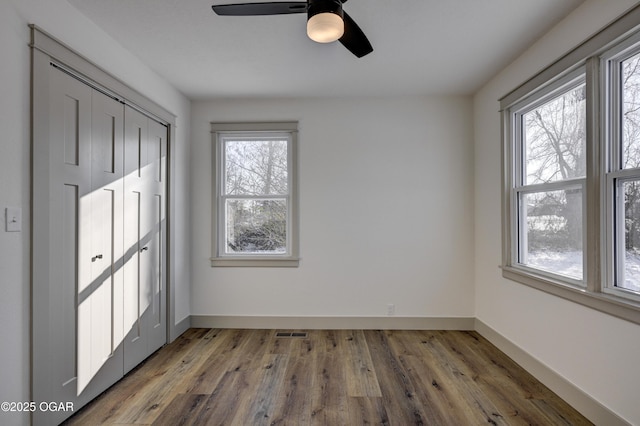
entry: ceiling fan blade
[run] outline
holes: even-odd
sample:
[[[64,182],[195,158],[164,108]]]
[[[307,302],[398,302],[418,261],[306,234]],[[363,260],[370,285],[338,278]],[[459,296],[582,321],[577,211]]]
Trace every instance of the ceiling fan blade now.
[[[273,15],[299,13],[305,13],[307,10],[307,1],[297,1],[295,2],[271,2],[249,3],[234,4],[216,5],[212,5],[212,9],[217,15],[232,16],[246,16],[269,15]]]
[[[345,28],[344,35],[339,40],[344,47],[345,47],[356,56],[360,58],[372,52],[373,48],[364,33],[351,17],[344,11],[344,24]]]

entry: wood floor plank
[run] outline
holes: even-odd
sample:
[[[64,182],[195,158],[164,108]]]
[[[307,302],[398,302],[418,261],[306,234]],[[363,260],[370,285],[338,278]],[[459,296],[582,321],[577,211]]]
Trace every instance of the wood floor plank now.
[[[418,343],[432,334],[429,332],[414,330],[389,330],[385,332],[390,346],[395,354],[398,356],[406,355],[415,356],[421,356],[421,350]]]
[[[228,366],[227,361],[233,357],[228,356],[228,352],[238,345],[238,340],[234,338],[237,334],[225,333],[220,330],[213,330],[202,338],[209,343],[201,349],[201,355],[202,359],[199,360],[200,367],[193,366],[187,372],[181,383],[174,384],[173,392],[180,393],[207,394],[211,394],[217,385],[218,382],[227,370]]]
[[[214,335],[217,330],[213,329],[190,329],[169,345],[163,350],[157,352],[145,362],[145,368],[139,371],[148,375],[151,377],[161,376],[166,372],[167,368],[170,368],[175,361],[193,350],[193,345],[201,343],[203,339],[208,340],[208,337]]]
[[[386,332],[388,342],[390,347],[406,371],[416,393],[416,397],[430,415],[434,424],[444,424],[448,422],[455,424],[470,424],[478,420],[469,415],[464,404],[455,404],[459,399],[456,392],[451,392],[452,386],[445,386],[445,381],[433,365],[434,360],[422,352],[421,342],[433,334],[430,332],[410,330],[410,331],[395,330]]]
[[[448,424],[465,425],[472,424],[478,420],[476,416],[470,415],[464,404],[458,403],[459,399],[458,392],[452,391],[452,387],[446,385],[446,380],[442,378],[437,372],[432,369],[424,359],[413,355],[402,355],[401,362],[406,369],[412,382],[418,398],[425,405],[425,409],[431,411],[434,418],[440,418],[436,424]]]
[[[238,408],[244,404],[250,399],[256,384],[255,379],[255,371],[231,371],[226,373],[219,382],[216,388],[206,401],[193,422],[194,425],[228,425],[232,424],[233,419],[239,412]]]
[[[312,367],[313,379],[311,388],[307,390],[311,403],[311,412],[310,425],[324,426],[325,425],[339,425],[344,423],[345,419],[349,418],[349,399],[344,384],[346,380],[345,370],[339,354],[328,348],[328,352],[319,352],[313,360],[314,364]],[[332,342],[329,347],[334,347]],[[326,341],[330,342],[331,338]]]
[[[290,338],[292,343],[289,350],[288,354],[295,358],[303,358],[312,356],[316,353],[317,343],[318,337],[319,337],[317,333],[309,333],[309,337],[305,338]]]
[[[317,336],[317,340],[316,347],[318,352],[333,353],[338,350],[339,340],[342,334],[342,330],[312,330],[313,335]]]
[[[194,422],[210,395],[204,394],[177,394],[152,424],[154,426],[182,426],[195,425]]]
[[[349,418],[348,425],[384,425],[397,424],[394,422],[390,422],[390,421],[385,408],[382,397],[349,397],[348,401],[349,405]]]
[[[366,339],[362,330],[356,330],[352,331],[342,331],[340,334],[342,343],[340,347],[340,352],[341,358],[345,364],[345,371],[348,396],[357,397],[381,397],[382,395],[378,380]]]
[[[313,358],[303,352],[295,351],[290,357],[289,364],[286,369],[280,391],[279,397],[272,401],[275,405],[272,407],[273,413],[270,424],[275,425],[289,424],[296,425],[309,425],[311,417],[311,399],[309,396],[309,391],[313,385],[313,374],[312,370]]]
[[[220,353],[225,356],[230,360],[231,364],[229,368],[235,371],[248,370],[259,368],[265,353],[267,353],[272,336],[271,330],[231,330],[232,338]]]
[[[225,373],[229,371],[236,371],[257,368],[255,364],[263,355],[266,351],[270,334],[268,330],[254,330],[248,331],[236,330],[231,333],[220,333],[214,336],[215,340],[209,347],[207,359],[202,362],[199,368],[189,373],[183,380],[181,384],[176,384],[175,392],[194,393],[198,394],[202,393],[211,394]]]
[[[416,397],[416,392],[406,371],[391,349],[384,331],[364,331],[379,382],[384,406],[390,421],[391,425],[415,425],[436,424],[437,418],[432,417],[432,413],[426,411],[423,405]]]
[[[407,361],[412,369],[412,375],[417,374],[422,382],[422,385],[428,387],[434,394],[435,405],[437,404],[451,417],[449,421],[455,424],[466,424],[489,423],[485,416],[481,415],[480,404],[473,398],[469,398],[469,392],[465,387],[465,382],[460,380],[459,376],[452,370],[443,367],[438,356],[429,351],[425,351],[422,355],[417,357],[407,356]]]
[[[287,371],[289,356],[280,354],[268,354],[264,356],[262,368],[254,370],[253,379],[253,391],[249,393],[249,398],[243,398],[238,407],[237,413],[231,424],[246,425],[269,425],[274,423],[277,402],[285,385],[285,376]]]
[[[504,354],[475,332],[400,330],[308,330],[308,336],[301,338],[277,338],[274,330],[191,329],[171,344],[163,348],[97,399],[67,421],[68,425],[122,425],[126,424],[185,425],[283,425],[308,426],[377,424],[386,425],[512,425],[528,424],[579,425],[591,423]]]
[[[229,367],[230,361],[229,357],[221,354],[211,354],[203,364],[187,378],[183,382],[179,387],[176,387],[176,392],[180,392],[196,394],[211,394],[215,390],[223,376],[229,371]]]

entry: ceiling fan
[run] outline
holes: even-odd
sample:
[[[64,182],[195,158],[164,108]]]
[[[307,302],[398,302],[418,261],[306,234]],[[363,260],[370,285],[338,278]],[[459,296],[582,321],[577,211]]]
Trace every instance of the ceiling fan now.
[[[274,15],[300,13],[307,13],[307,34],[313,40],[320,43],[338,41],[358,58],[365,56],[373,51],[371,44],[361,29],[346,12],[344,12],[342,6],[347,0],[308,0],[306,1],[282,2],[267,2],[232,4],[213,5],[212,9],[217,15],[226,16],[241,16]]]

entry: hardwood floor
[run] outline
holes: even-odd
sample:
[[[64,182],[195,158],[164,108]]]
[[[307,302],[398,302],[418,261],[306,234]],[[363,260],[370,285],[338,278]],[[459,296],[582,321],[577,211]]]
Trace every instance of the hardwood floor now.
[[[591,423],[477,333],[473,332],[439,331],[310,330],[306,338],[276,336],[276,330],[190,329],[173,343],[163,348],[101,396],[66,422],[70,425],[131,424],[176,425],[357,425],[371,424],[394,425],[530,425],[579,425]]]

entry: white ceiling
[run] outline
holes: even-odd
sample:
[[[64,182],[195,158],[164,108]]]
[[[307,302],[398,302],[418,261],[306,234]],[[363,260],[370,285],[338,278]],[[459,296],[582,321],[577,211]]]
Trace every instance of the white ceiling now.
[[[318,44],[308,39],[305,32],[306,18],[304,14],[250,17],[220,17],[211,12],[211,4],[238,3],[242,0],[67,0],[125,47],[191,99],[203,99],[215,97],[370,96],[421,94],[472,94],[561,19],[580,4],[581,0],[349,0],[343,8],[366,33],[375,51],[361,59],[355,57],[338,43]]]

